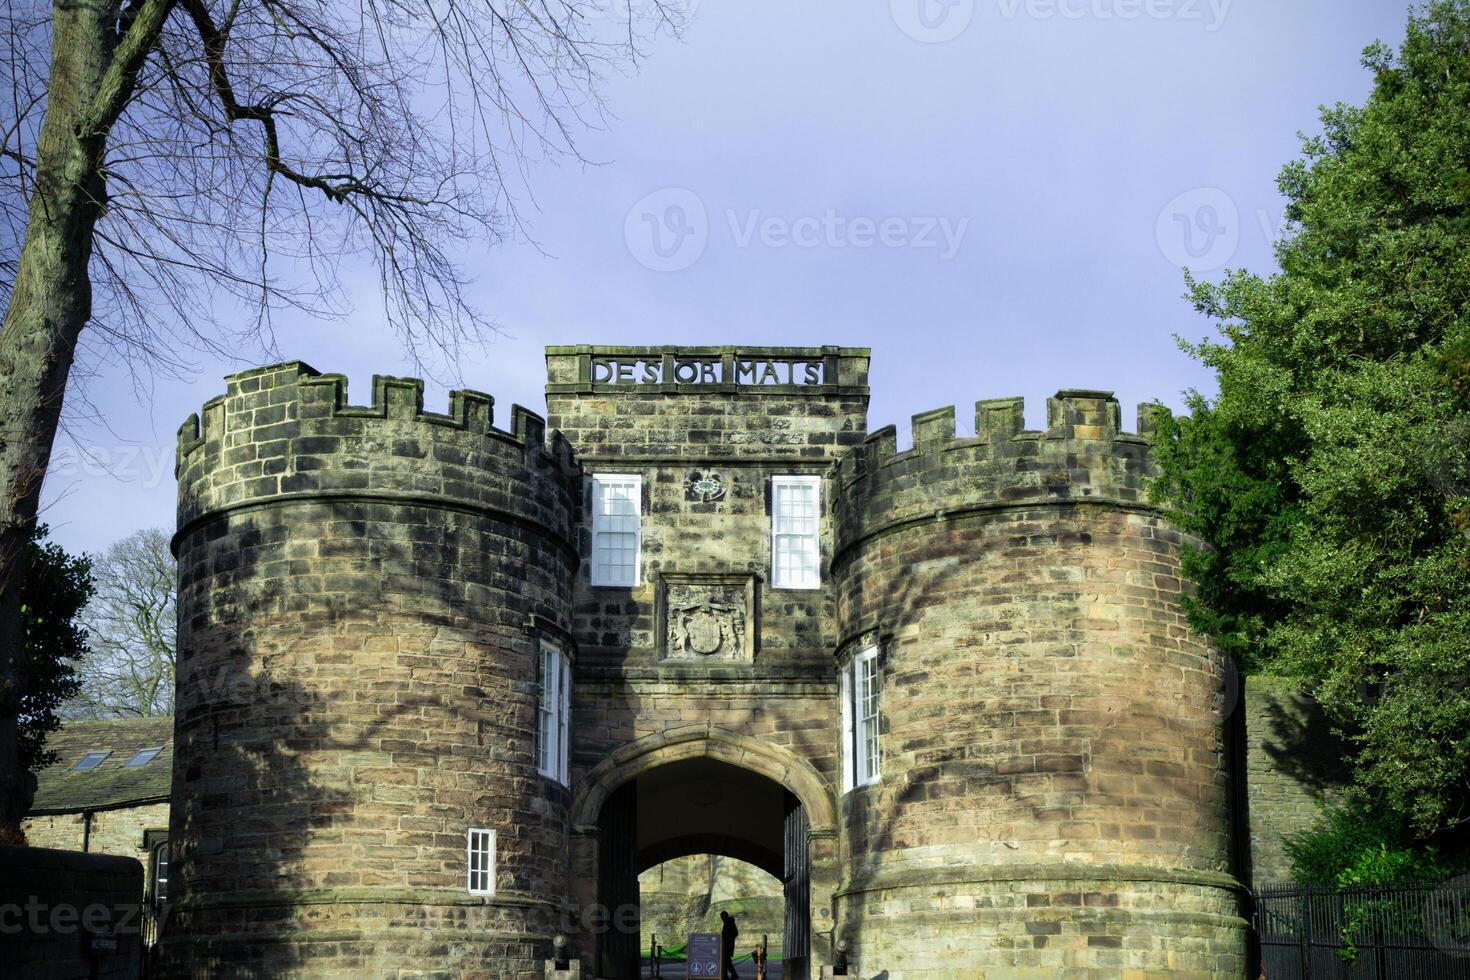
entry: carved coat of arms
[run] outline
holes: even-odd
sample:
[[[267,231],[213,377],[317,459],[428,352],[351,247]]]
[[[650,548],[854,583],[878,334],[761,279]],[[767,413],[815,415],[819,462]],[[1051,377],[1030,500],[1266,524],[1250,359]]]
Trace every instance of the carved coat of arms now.
[[[700,593],[686,587],[671,591],[667,608],[668,652],[676,656],[738,656],[743,646],[745,623],[744,603],[722,594],[705,590]]]

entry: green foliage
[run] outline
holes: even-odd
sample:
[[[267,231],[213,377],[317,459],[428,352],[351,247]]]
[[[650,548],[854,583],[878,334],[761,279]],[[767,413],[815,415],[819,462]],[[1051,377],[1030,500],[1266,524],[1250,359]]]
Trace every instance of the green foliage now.
[[[90,559],[69,555],[60,546],[46,542],[47,528],[43,525],[38,526],[28,546],[27,571],[22,590],[22,625],[28,671],[19,710],[19,742],[21,765],[30,772],[54,762],[54,755],[43,748],[47,736],[59,726],[58,705],[76,694],[80,685],[74,665],[88,653],[87,635],[77,619],[92,593]]]
[[[1435,847],[1419,845],[1406,821],[1378,807],[1354,802],[1325,808],[1314,825],[1287,838],[1286,850],[1294,880],[1301,882],[1332,885],[1338,888],[1389,884],[1402,881],[1441,882],[1462,872],[1464,861],[1444,858]]]
[[[1189,610],[1194,626],[1211,634],[1244,668],[1303,677],[1356,746],[1356,785],[1422,842],[1470,817],[1470,432],[1470,0],[1438,0],[1413,15],[1399,52],[1374,44],[1363,57],[1377,84],[1366,105],[1323,108],[1321,134],[1303,140],[1303,158],[1284,167],[1278,184],[1287,201],[1288,234],[1276,248],[1280,272],[1264,277],[1237,270],[1216,284],[1187,280],[1195,308],[1218,322],[1224,339],[1183,345],[1219,377],[1218,397],[1188,396],[1191,415],[1162,425],[1155,496],[1210,547],[1186,555],[1185,571],[1199,586]]]
[[[1354,799],[1324,809],[1313,826],[1286,839],[1286,848],[1294,879],[1303,883],[1326,884],[1349,893],[1343,898],[1340,957],[1351,962],[1357,956],[1359,938],[1378,939],[1415,936],[1424,926],[1418,909],[1409,909],[1390,896],[1353,890],[1406,882],[1437,884],[1464,873],[1468,864],[1463,856],[1453,859],[1442,856],[1438,849],[1416,840],[1406,821],[1378,806]]]

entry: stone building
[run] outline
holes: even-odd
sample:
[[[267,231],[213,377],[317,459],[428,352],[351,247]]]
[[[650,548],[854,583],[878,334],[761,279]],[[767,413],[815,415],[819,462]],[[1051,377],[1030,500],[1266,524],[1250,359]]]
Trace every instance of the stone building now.
[[[166,892],[169,858],[167,839],[173,754],[173,717],[164,716],[132,719],[70,720],[47,738],[46,749],[56,754],[56,762],[39,772],[36,795],[22,827],[30,846],[137,858],[145,870],[145,890],[151,901],[161,900]]]
[[[295,362],[243,372],[181,429],[179,445],[179,671],[173,817],[175,903],[163,944],[176,975],[541,977],[556,933],[566,934],[586,976],[636,977],[640,872],[680,856],[717,853],[750,862],[782,880],[786,977],[814,976],[844,939],[860,977],[1241,976],[1246,969],[1225,664],[1188,628],[1180,605],[1183,535],[1146,501],[1151,412],[1128,434],[1109,392],[1066,390],[1048,401],[1044,431],[1025,431],[1019,398],[979,402],[972,437],[958,437],[953,408],[917,415],[905,450],[892,427],[867,433],[868,351],[855,348],[548,348],[547,419],[515,406],[506,429],[493,427],[490,396],[454,391],[445,414],[424,411],[420,381],[378,377],[366,405],[351,405],[344,380]]]

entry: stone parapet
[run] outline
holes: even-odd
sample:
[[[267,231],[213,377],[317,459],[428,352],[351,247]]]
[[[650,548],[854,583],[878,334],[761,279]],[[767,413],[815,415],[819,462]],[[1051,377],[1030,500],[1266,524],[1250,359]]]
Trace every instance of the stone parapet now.
[[[975,410],[975,438],[957,438],[955,408],[947,407],[913,416],[913,448],[898,453],[896,427],[888,426],[871,433],[860,446],[840,459],[834,469],[834,523],[837,565],[857,542],[915,523],[977,510],[993,510],[1035,503],[1085,503],[1147,508],[1146,479],[1150,474],[1149,444],[1157,406],[1140,405],[1136,434],[1121,431],[1119,404],[1108,391],[1063,390],[1048,400],[1048,428],[1044,431],[1023,431],[1023,399],[1011,397],[977,402]]]
[[[192,415],[179,429],[176,470],[179,486],[179,538],[218,514],[305,498],[373,500],[392,502],[432,501],[435,506],[492,514],[548,536],[570,552],[580,474],[567,441],[554,434],[548,444],[545,420],[520,406],[512,406],[510,431],[493,427],[493,397],[470,390],[452,391],[447,414],[424,411],[422,380],[375,376],[369,405],[349,405],[345,376],[320,373],[302,362],[288,362],[230,375],[226,394],[207,403],[200,414]]]

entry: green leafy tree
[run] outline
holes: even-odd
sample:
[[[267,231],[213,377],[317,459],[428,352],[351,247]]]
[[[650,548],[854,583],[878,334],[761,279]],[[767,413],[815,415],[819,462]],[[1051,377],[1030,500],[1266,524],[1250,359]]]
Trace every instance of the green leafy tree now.
[[[1303,138],[1303,158],[1284,167],[1278,182],[1287,203],[1287,233],[1276,249],[1280,272],[1267,276],[1235,271],[1216,284],[1187,280],[1194,306],[1219,324],[1224,338],[1184,346],[1218,375],[1219,395],[1211,400],[1190,392],[1190,415],[1165,424],[1158,452],[1164,473],[1154,490],[1209,547],[1187,555],[1186,572],[1199,586],[1190,610],[1195,627],[1211,634],[1244,668],[1303,677],[1355,745],[1355,799],[1403,819],[1419,843],[1470,821],[1470,362],[1470,29],[1470,1],[1440,0],[1415,10],[1399,51],[1375,43],[1363,56],[1377,83],[1365,105],[1323,108],[1321,135]]]
[[[46,737],[61,723],[57,710],[63,701],[76,695],[81,685],[75,667],[88,653],[87,635],[79,616],[93,593],[90,559],[68,554],[58,545],[46,541],[47,529],[43,524],[36,529],[28,545],[27,572],[20,595],[25,671],[17,718],[18,740],[22,767],[32,781],[36,771],[54,761],[54,755],[45,750]]]

